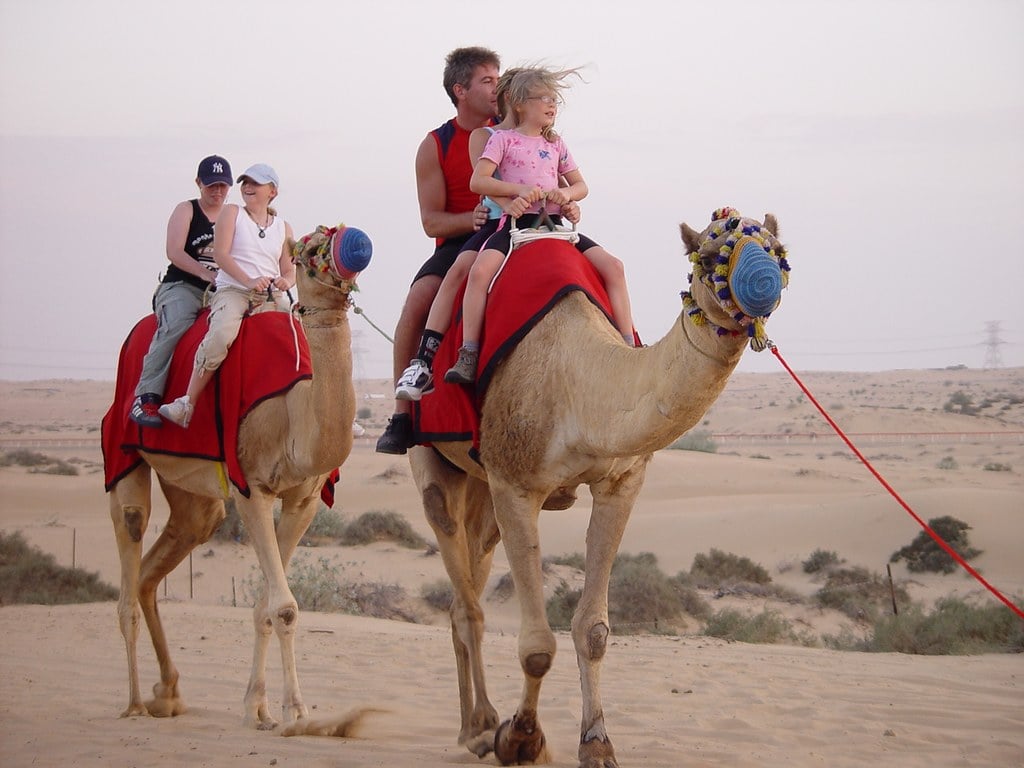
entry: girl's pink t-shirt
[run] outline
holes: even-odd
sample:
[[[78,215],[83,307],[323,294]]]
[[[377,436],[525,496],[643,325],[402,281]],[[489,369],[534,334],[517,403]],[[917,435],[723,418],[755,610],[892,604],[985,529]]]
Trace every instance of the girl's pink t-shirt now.
[[[540,136],[526,136],[515,130],[500,130],[493,132],[480,157],[496,163],[501,180],[515,184],[535,186],[545,190],[557,188],[559,184],[559,177],[578,168],[563,140],[559,136],[553,143]],[[547,202],[548,213],[560,214],[560,206]],[[538,213],[542,207],[539,201],[531,206],[527,213]]]

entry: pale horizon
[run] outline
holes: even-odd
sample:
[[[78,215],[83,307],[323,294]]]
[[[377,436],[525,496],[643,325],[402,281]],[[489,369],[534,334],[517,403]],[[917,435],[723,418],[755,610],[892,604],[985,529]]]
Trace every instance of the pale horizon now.
[[[359,281],[363,317],[352,315],[357,379],[391,377],[391,346],[364,318],[392,335],[410,280],[432,249],[418,221],[413,156],[422,136],[455,113],[440,84],[445,53],[460,45],[485,45],[501,53],[504,67],[535,61],[584,66],[585,81],[571,89],[557,123],[590,185],[580,228],[625,261],[639,336],[648,344],[662,338],[679,314],[689,266],[677,231],[681,221],[701,229],[713,208],[731,204],[747,216],[777,215],[792,267],[791,284],[767,329],[788,364],[798,371],[867,371],[1024,366],[1024,260],[1010,235],[1024,205],[1024,4],[1001,0],[822,2],[631,4],[569,2],[557,8],[561,34],[541,36],[495,18],[477,3],[455,0],[443,19],[421,3],[202,3],[186,0],[171,8],[110,1],[20,3],[0,1],[0,162],[4,168],[0,209],[0,380],[76,379],[113,380],[119,346],[148,306],[164,266],[165,223],[175,203],[194,196],[195,164],[208,153],[226,155],[236,174],[255,161],[273,164],[282,180],[278,209],[299,234],[340,221],[363,228],[374,242],[374,259]],[[784,371],[772,354],[746,352],[738,372]]]

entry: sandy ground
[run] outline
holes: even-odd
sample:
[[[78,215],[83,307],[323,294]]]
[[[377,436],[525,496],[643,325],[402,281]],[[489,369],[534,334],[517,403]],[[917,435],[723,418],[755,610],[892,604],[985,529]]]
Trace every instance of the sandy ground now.
[[[255,556],[244,544],[208,543],[166,579],[160,605],[190,711],[173,720],[117,717],[127,702],[126,662],[113,602],[71,607],[0,606],[1,765],[394,766],[495,765],[493,755],[481,761],[457,745],[458,703],[447,618],[415,600],[423,586],[446,578],[440,557],[390,544],[300,550],[299,558],[326,558],[348,579],[402,585],[421,624],[309,612],[301,616],[296,658],[306,701],[318,717],[358,707],[378,707],[356,738],[285,737],[241,728],[241,706],[250,661],[252,629],[243,586],[253,577]],[[700,636],[695,623],[678,636],[615,636],[604,665],[603,692],[608,725],[622,766],[1018,766],[1024,764],[1024,665],[1015,654],[933,658],[728,643]],[[623,543],[623,552],[653,552],[667,574],[689,569],[695,555],[714,548],[748,557],[768,569],[775,581],[809,596],[820,586],[799,567],[815,549],[834,550],[849,563],[883,574],[890,554],[916,537],[920,527],[839,439],[787,374],[739,374],[699,428],[713,436],[718,453],[662,450],[655,458]],[[922,519],[953,514],[971,525],[971,542],[984,553],[971,563],[996,587],[1019,600],[1024,586],[1024,370],[961,370],[800,374],[803,382],[876,470]],[[79,476],[36,475],[20,467],[0,467],[0,531],[17,531],[66,565],[76,564],[117,585],[119,568],[103,487],[97,428],[113,390],[110,381],[0,382],[0,452],[25,447],[75,463]],[[384,381],[359,382],[361,422],[367,429],[344,468],[335,507],[347,520],[372,509],[399,512],[424,538],[431,538],[404,458],[376,455],[371,448],[391,409]],[[486,600],[485,650],[491,695],[503,717],[512,713],[522,681],[516,658],[517,607],[492,589],[509,570],[499,547]],[[557,766],[574,766],[579,723],[579,683],[570,637],[559,633],[559,653],[543,687],[541,715]],[[590,499],[583,492],[573,509],[541,515],[544,554],[582,552]],[[711,605],[779,610],[799,628],[818,635],[858,628],[843,616],[811,607],[732,596]],[[966,574],[912,576],[898,563],[892,573],[914,599],[927,602],[944,595],[996,600]],[[152,650],[145,632],[138,646],[144,690],[157,680]],[[955,393],[965,393],[981,411],[971,416],[945,411]],[[279,658],[272,652],[268,680],[274,710],[281,693]],[[158,497],[147,545],[167,515]]]

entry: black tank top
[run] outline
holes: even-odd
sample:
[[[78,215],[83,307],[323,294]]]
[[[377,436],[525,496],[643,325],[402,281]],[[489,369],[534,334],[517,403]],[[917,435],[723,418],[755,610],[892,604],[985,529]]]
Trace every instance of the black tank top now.
[[[213,255],[214,223],[209,220],[199,205],[198,198],[190,201],[192,205],[192,215],[184,247],[184,251],[201,264],[215,266]],[[162,281],[168,283],[184,281],[201,289],[205,290],[210,283],[179,268],[175,264],[170,264]]]

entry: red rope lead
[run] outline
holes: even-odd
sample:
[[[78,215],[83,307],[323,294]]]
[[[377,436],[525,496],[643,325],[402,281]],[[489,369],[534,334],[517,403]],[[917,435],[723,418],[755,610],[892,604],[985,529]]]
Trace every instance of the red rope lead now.
[[[1013,603],[985,579],[971,566],[927,524],[911,508],[876,470],[828,414],[782,357],[775,344],[769,340],[768,346],[807,397],[815,406],[828,423],[853,452],[882,485],[944,551],[948,554],[973,577],[1015,613],[1019,617],[1024,619],[1024,611]]]

